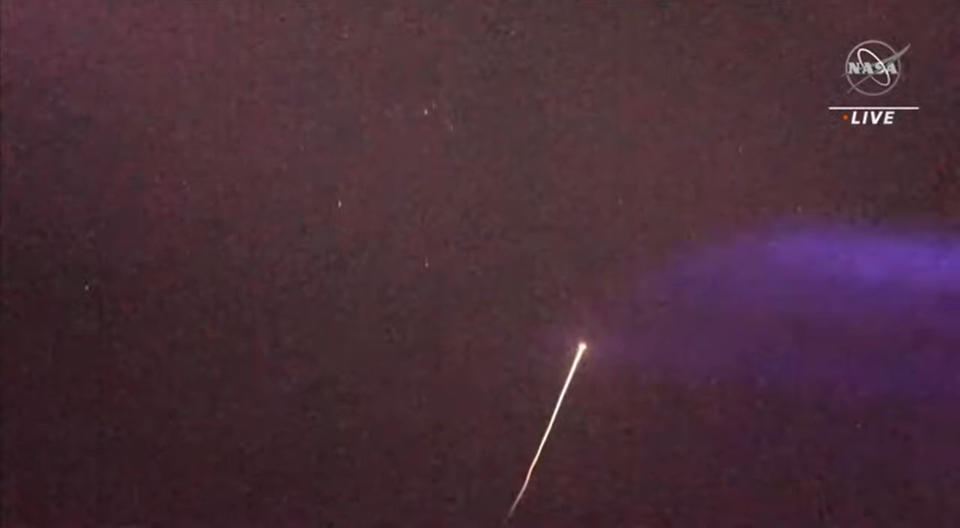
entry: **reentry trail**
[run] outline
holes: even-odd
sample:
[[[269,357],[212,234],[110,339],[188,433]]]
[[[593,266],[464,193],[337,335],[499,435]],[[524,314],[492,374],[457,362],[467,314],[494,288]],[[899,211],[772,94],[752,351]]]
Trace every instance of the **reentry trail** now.
[[[523,496],[531,479],[534,470],[552,428],[577,367],[587,347],[586,343],[580,342],[578,346],[577,352],[559,396],[538,448],[533,458],[521,488],[516,497],[507,514],[504,523],[510,519]]]

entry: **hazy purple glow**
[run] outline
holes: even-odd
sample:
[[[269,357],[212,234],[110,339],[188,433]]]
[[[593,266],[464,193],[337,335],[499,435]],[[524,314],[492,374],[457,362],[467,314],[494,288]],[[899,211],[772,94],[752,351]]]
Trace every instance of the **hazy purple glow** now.
[[[855,283],[895,286],[914,290],[925,288],[944,293],[960,293],[960,243],[955,239],[888,234],[884,235],[849,231],[820,231],[784,234],[774,238],[768,246],[768,253],[772,260],[796,271],[840,277]]]
[[[659,298],[659,308],[635,326],[643,351],[632,354],[653,368],[667,368],[706,378],[747,377],[758,382],[805,388],[824,384],[862,394],[960,395],[960,239],[925,235],[896,234],[844,229],[797,229],[740,237],[729,243],[694,251],[674,261],[670,269],[649,283],[647,293]]]

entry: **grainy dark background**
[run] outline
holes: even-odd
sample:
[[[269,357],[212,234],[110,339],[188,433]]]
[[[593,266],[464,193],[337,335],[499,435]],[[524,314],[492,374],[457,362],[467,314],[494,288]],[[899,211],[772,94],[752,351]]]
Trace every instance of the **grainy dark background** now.
[[[572,348],[582,335],[597,341],[516,522],[530,526],[949,526],[960,514],[955,400],[931,401],[921,412],[893,399],[865,409],[811,389],[809,397],[733,381],[703,386],[669,378],[640,384],[628,364],[603,359],[603,341],[630,341],[622,325],[640,302],[635,285],[676,249],[787,218],[956,231],[960,217],[956,123],[960,112],[960,8],[955,1],[608,2],[538,1],[96,1],[20,2],[2,0],[3,514],[7,526],[492,526],[513,498],[566,369]],[[910,45],[904,79],[883,104],[919,104],[893,127],[849,128],[826,105],[875,103],[847,95],[840,69],[849,47],[870,37]],[[904,459],[942,465],[913,469]]]

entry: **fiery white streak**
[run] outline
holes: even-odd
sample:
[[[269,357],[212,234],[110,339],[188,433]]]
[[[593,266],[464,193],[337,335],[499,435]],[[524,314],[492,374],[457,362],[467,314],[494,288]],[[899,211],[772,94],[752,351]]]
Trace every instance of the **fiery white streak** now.
[[[569,386],[584,352],[586,351],[587,347],[586,343],[580,342],[578,346],[577,352],[559,396],[552,414],[537,450],[533,458],[521,488],[507,514],[506,520],[510,519],[526,490],[536,465],[552,428]]]

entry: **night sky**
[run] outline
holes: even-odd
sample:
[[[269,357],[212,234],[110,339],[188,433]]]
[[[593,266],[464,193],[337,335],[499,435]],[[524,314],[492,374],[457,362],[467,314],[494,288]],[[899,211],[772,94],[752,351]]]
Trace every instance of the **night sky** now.
[[[496,1],[2,0],[2,175],[3,523],[11,527],[369,527],[497,526],[515,497],[580,339],[590,345],[513,525],[550,527],[955,526],[960,522],[960,6],[956,1]],[[869,38],[910,46],[900,83],[879,99],[848,93],[843,60],[854,45]],[[890,126],[852,126],[828,105],[920,105]]]

